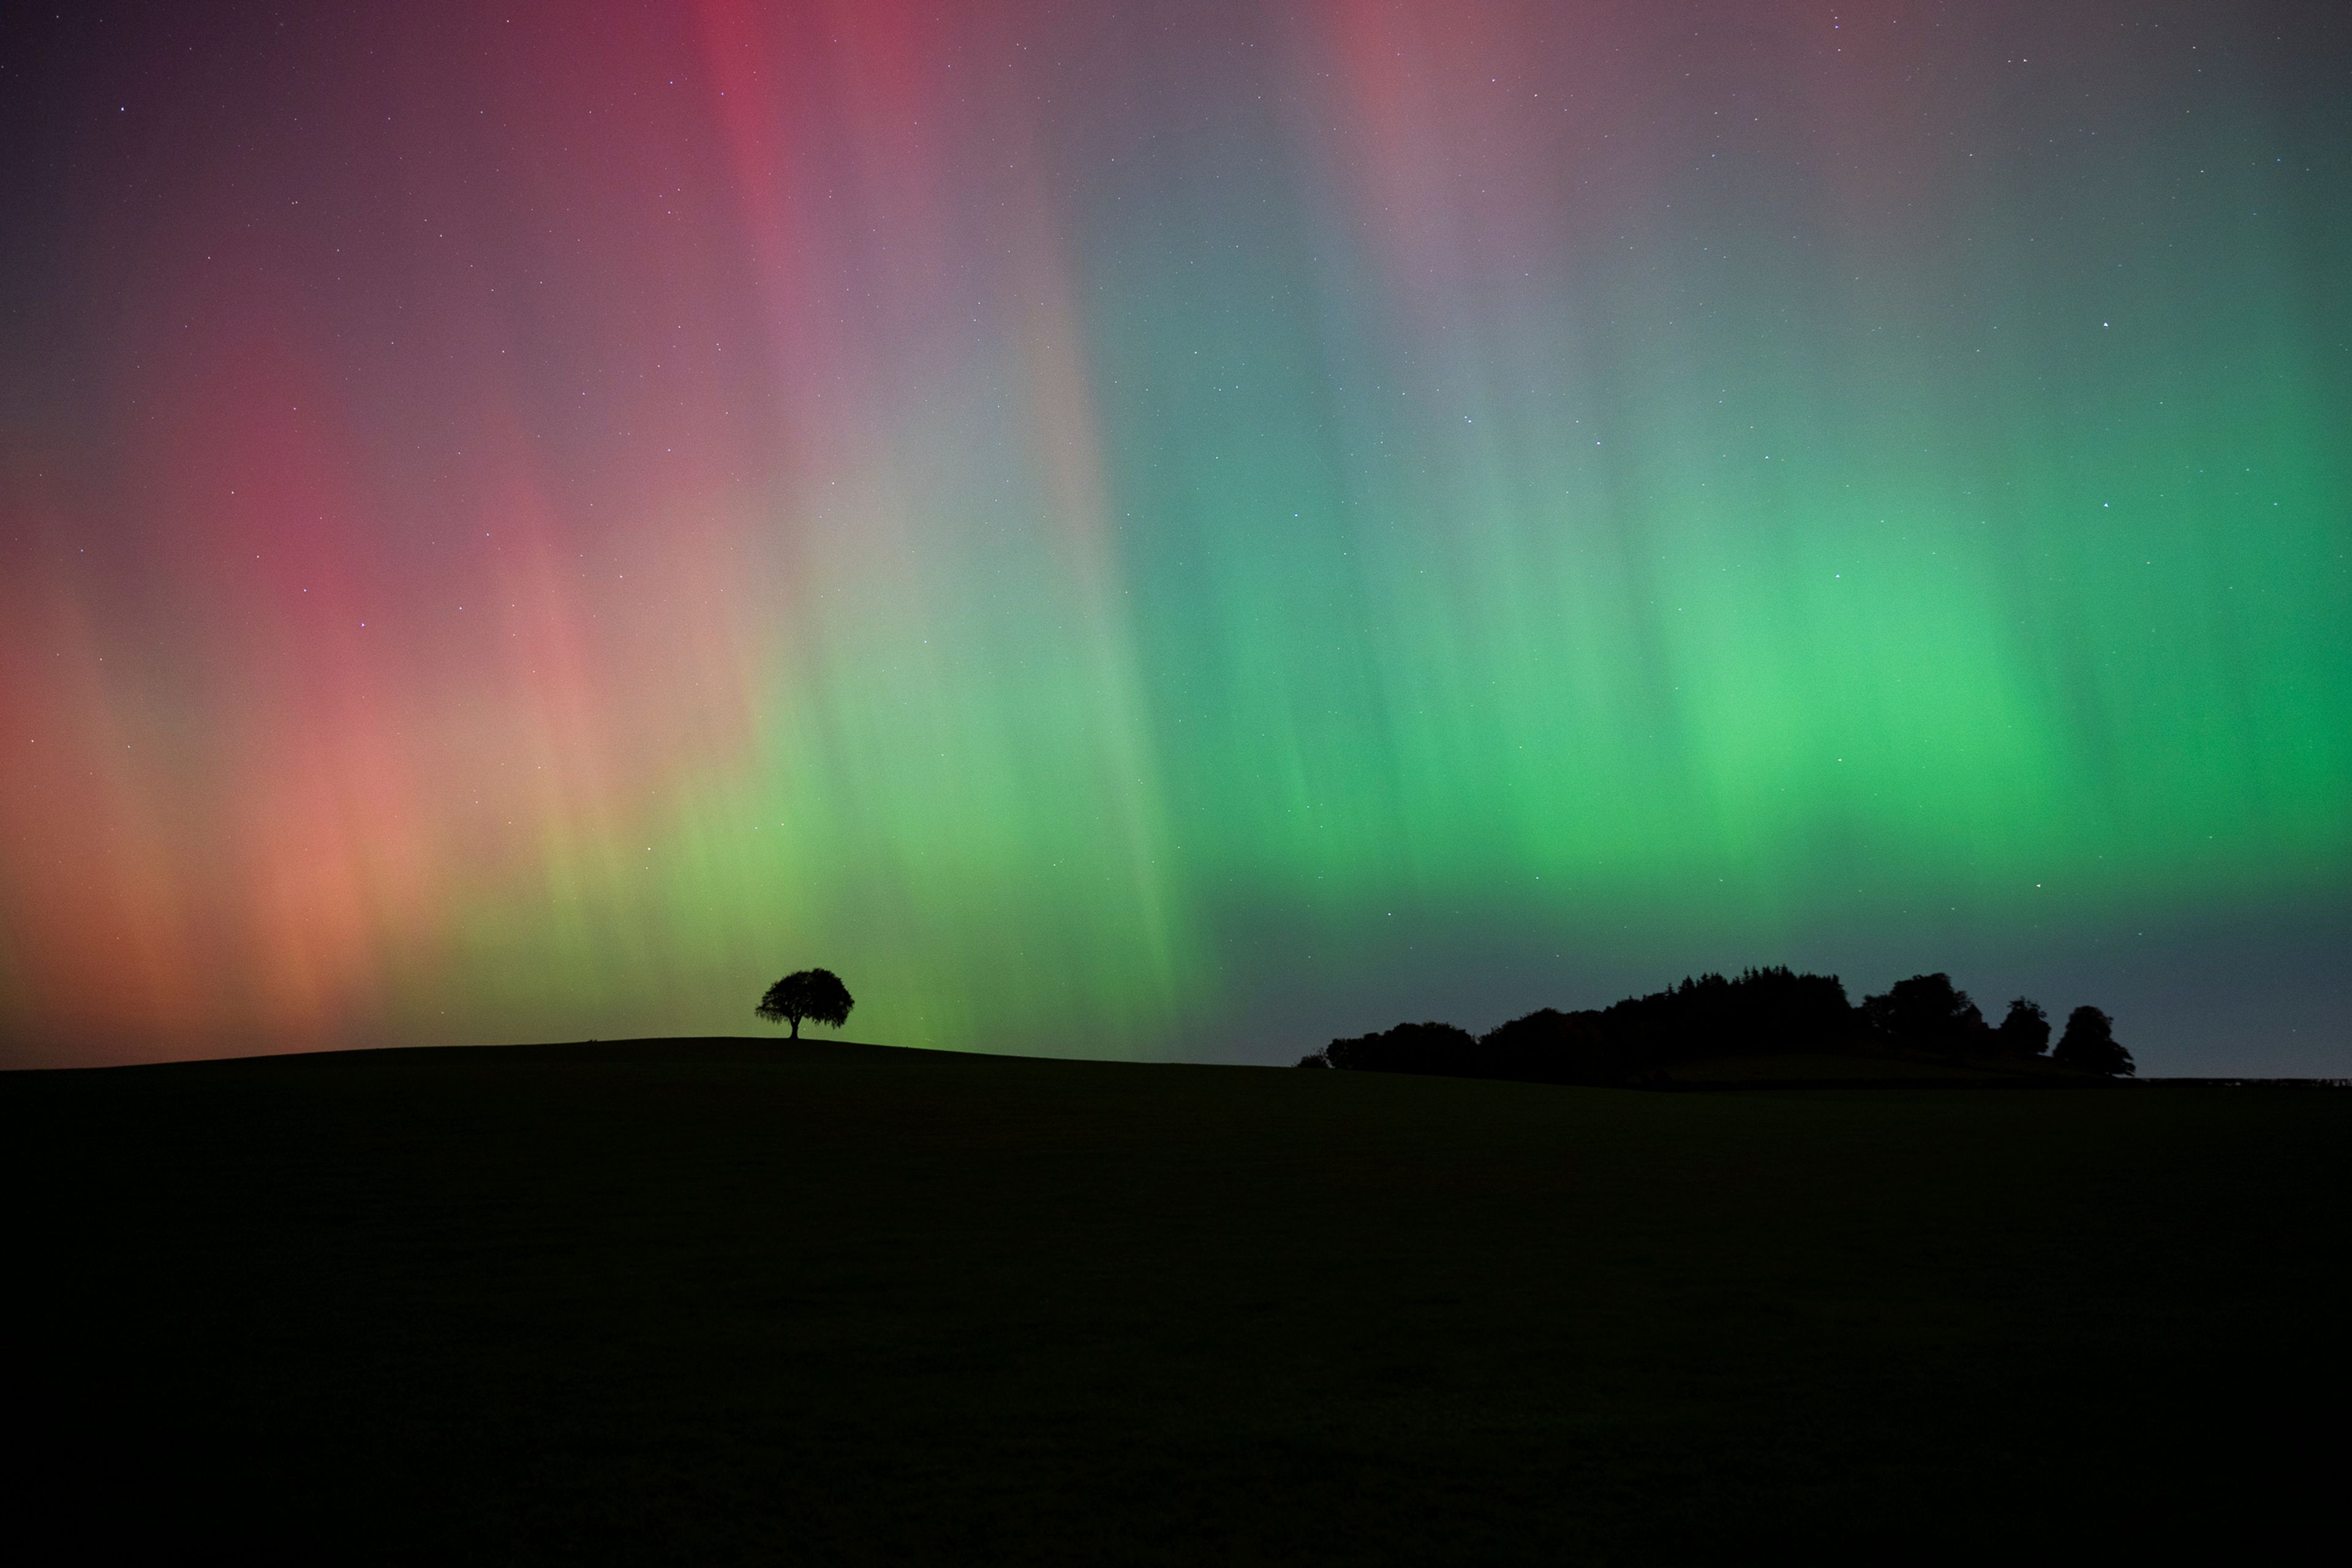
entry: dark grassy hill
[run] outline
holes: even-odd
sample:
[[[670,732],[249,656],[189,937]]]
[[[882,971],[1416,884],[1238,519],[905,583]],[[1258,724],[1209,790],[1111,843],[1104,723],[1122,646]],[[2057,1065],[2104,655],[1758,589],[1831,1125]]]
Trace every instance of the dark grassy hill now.
[[[1778,1088],[1938,1088],[2108,1089],[2117,1086],[2109,1077],[2076,1071],[2052,1062],[2046,1057],[2015,1058],[1958,1056],[1886,1047],[1859,1048],[1849,1045],[1845,1049],[1705,1057],[1672,1063],[1644,1087],[1669,1089],[1768,1087]]]
[[[1560,1561],[1869,1551],[1913,1557],[2238,1544],[2324,1518],[2340,1479],[2352,1095],[2250,1089],[1652,1094],[1368,1074],[982,1058],[820,1044],[698,1041],[353,1054],[0,1077],[0,1140],[12,1216],[10,1426],[30,1457],[12,1470],[11,1531],[98,1552],[130,1542],[311,1544],[341,1559]]]

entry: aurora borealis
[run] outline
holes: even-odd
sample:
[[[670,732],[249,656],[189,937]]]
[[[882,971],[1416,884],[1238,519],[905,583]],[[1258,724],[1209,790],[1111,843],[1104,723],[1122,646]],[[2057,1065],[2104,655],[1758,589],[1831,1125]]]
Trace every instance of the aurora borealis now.
[[[2342,954],[2352,926],[2352,27],[2333,6],[1663,5],[443,4],[152,7],[9,24],[0,336],[0,1044],[12,1065],[367,1044],[740,1032],[778,973],[822,963],[851,983],[859,1039],[968,1048],[1274,1060],[1409,1016],[1483,1026],[1539,1005],[1593,1005],[1701,968],[1782,962],[1843,973],[1853,993],[1944,968],[1985,1001],[2100,1002],[2150,1071],[2352,1070]]]

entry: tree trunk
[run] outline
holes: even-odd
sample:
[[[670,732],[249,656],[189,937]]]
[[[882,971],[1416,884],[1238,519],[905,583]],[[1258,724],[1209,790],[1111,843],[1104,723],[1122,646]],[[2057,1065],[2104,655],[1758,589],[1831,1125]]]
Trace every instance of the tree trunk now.
[[[798,1032],[800,1022],[799,1017],[793,1017],[791,1021],[791,1038],[796,1040],[798,1037]]]

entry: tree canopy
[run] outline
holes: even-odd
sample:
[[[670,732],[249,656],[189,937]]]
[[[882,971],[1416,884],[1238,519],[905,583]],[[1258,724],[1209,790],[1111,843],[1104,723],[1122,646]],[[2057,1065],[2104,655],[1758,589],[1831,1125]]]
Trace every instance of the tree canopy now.
[[[1957,1054],[1983,1051],[1988,1046],[1987,1026],[1980,1012],[1965,992],[1957,988],[1947,974],[1940,972],[1897,981],[1885,994],[1866,997],[1861,1009],[1868,1027],[1889,1042],[1905,1047]]]
[[[1748,969],[1733,978],[1712,973],[1597,1010],[1541,1009],[1475,1036],[1444,1022],[1407,1023],[1380,1033],[1336,1040],[1300,1061],[1302,1067],[1443,1075],[1603,1086],[1664,1082],[1677,1065],[1712,1058],[1817,1054],[1917,1058],[1927,1054],[1951,1062],[2040,1058],[2051,1036],[2048,1014],[2028,997],[2012,1000],[1999,1028],[1990,1027],[1978,1006],[1942,973],[1913,975],[1854,1006],[1839,978],[1775,967]],[[2130,1074],[2130,1055],[2113,1041],[2106,1014],[2088,1006],[2075,1009],[2053,1063],[2094,1074]]]
[[[2052,1055],[2054,1062],[2086,1071],[2119,1076],[2136,1076],[2136,1064],[2129,1051],[2113,1038],[2111,1017],[2095,1005],[2077,1006],[2069,1016],[2065,1030]]]
[[[803,1020],[842,1027],[854,1006],[854,999],[841,980],[829,970],[815,968],[791,973],[769,987],[755,1011],[758,1016],[771,1022],[790,1022],[793,1038],[797,1038]]]
[[[2011,1001],[2006,1016],[1994,1033],[1997,1047],[2005,1054],[2020,1056],[2039,1056],[2047,1049],[2052,1031],[2046,1012],[2042,1006],[2027,998],[2021,996]]]
[[[1300,1065],[1593,1085],[1643,1081],[1670,1064],[1727,1049],[1749,1053],[1814,1048],[1852,1036],[1853,1010],[1838,978],[1773,967],[1748,970],[1736,977],[1706,973],[1654,994],[1624,999],[1605,1009],[1565,1013],[1548,1007],[1498,1026],[1479,1037],[1445,1023],[1404,1024],[1377,1035],[1335,1040]]]

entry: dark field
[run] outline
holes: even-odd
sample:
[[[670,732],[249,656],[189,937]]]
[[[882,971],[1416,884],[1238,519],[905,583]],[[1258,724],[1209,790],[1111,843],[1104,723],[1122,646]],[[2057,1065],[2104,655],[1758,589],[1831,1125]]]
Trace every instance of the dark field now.
[[[982,1058],[830,1045],[710,1040],[340,1055],[0,1078],[0,1139],[11,1206],[11,1531],[74,1557],[130,1544],[311,1545],[337,1558],[1542,1561],[1878,1552],[1935,1557],[2276,1544],[2299,1527],[2336,1537],[2344,1453],[2352,1094],[2249,1088],[1645,1093],[1366,1074]]]

